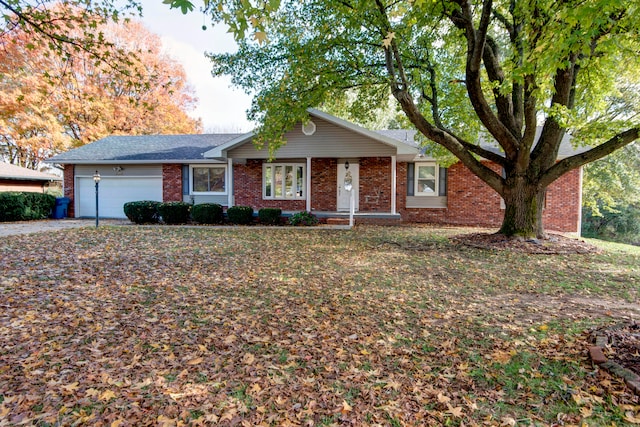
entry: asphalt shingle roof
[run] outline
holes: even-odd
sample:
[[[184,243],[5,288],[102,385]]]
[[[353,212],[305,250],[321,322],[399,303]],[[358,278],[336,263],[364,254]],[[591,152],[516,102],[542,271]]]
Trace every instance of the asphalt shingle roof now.
[[[414,147],[419,147],[419,143],[415,141],[416,130],[394,130],[381,130],[375,131],[381,134],[405,143]],[[590,147],[573,147],[571,143],[571,137],[566,133],[559,148],[558,158],[562,158],[587,151]],[[501,149],[499,147],[497,142],[493,140],[489,141],[484,140],[480,142],[482,147],[490,151],[497,153],[501,153]],[[540,136],[542,127],[538,127],[536,130],[536,141]]]
[[[41,172],[6,163],[0,163],[0,179],[23,180],[27,180],[48,181],[55,180],[59,181],[63,179],[58,176],[51,174]]]
[[[149,135],[127,136],[110,136],[50,158],[47,162],[54,163],[67,163],[97,161],[150,161],[165,162],[170,161],[205,160],[203,153],[217,146],[240,136],[242,134],[190,134],[188,135]]]
[[[110,136],[83,146],[55,156],[47,160],[48,163],[83,163],[116,161],[121,162],[153,162],[158,163],[207,160],[203,154],[214,148],[247,134],[189,134],[187,135],[149,135],[127,136]],[[415,141],[416,130],[405,130],[380,130],[375,132],[381,135],[396,140],[413,148],[420,149],[419,144]],[[565,157],[587,150],[584,148],[573,148],[570,143],[570,137],[566,135],[560,147],[559,158]],[[500,152],[497,143],[485,143],[480,144],[485,148],[491,151]]]

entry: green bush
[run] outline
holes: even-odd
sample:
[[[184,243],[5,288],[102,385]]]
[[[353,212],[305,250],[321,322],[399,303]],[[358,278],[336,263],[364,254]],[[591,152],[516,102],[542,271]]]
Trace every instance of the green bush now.
[[[300,225],[305,226],[310,226],[317,225],[319,221],[315,215],[310,212],[306,211],[302,211],[294,214],[289,218],[290,225],[296,226]]]
[[[53,208],[55,207],[56,197],[50,194],[40,193],[24,193],[26,199],[27,205],[31,207],[33,217],[27,219],[43,219],[49,217]]]
[[[147,224],[151,223],[154,224],[159,222],[159,205],[162,203],[155,201],[135,201],[133,202],[128,202],[124,204],[124,212],[129,220],[136,224]]]
[[[227,217],[229,222],[233,224],[245,225],[249,224],[253,222],[253,208],[249,206],[234,206],[227,209]]]
[[[218,224],[223,222],[223,209],[221,205],[212,203],[205,203],[192,206],[191,211],[191,216],[194,221],[201,224]]]
[[[630,244],[636,244],[640,243],[640,206],[629,205],[616,208],[614,212],[601,206],[600,209],[600,215],[594,215],[591,208],[583,208],[582,236]]]
[[[47,218],[50,214],[52,209],[55,205],[55,197],[48,194],[24,192],[5,192],[0,194],[0,222],[32,220],[37,220]]]
[[[158,211],[164,223],[169,224],[183,224],[187,222],[189,218],[189,214],[191,206],[189,203],[182,202],[178,201],[170,202],[161,203],[158,208]]]
[[[267,225],[280,225],[282,210],[278,208],[261,208],[258,212],[258,219],[260,223]]]

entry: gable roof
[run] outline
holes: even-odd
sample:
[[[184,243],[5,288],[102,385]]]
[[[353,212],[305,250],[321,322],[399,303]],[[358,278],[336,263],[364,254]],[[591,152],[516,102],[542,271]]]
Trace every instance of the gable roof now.
[[[41,172],[6,163],[0,163],[0,179],[27,181],[62,181],[61,177],[51,174]]]
[[[47,160],[48,163],[74,164],[89,164],[112,163],[116,161],[122,163],[164,163],[185,161],[194,162],[211,160],[205,158],[203,154],[207,151],[230,140],[237,138],[241,134],[189,134],[187,135],[148,135],[126,136],[110,136],[72,150],[57,155]]]
[[[44,161],[48,163],[70,164],[133,163],[174,163],[178,162],[201,163],[222,162],[226,161],[228,151],[251,142],[255,135],[255,131],[250,133],[163,135],[111,136],[55,156]],[[323,120],[329,123],[395,149],[399,160],[411,161],[417,156],[424,154],[424,150],[415,139],[417,130],[384,130],[372,131],[316,109],[311,108],[307,110],[310,116]],[[571,146],[569,134],[564,136],[557,158],[564,158],[587,150],[588,148],[575,148]],[[483,148],[497,153],[501,152],[496,142],[481,142]],[[536,137],[538,138],[542,127],[538,127]]]
[[[408,144],[402,141],[378,132],[372,131],[350,122],[313,108],[309,108],[307,111],[311,117],[317,118],[370,139],[392,147],[396,149],[398,155],[414,155],[418,153],[417,148],[417,144]],[[254,132],[250,132],[216,147],[204,154],[208,158],[225,158],[228,151],[251,141],[256,134]]]

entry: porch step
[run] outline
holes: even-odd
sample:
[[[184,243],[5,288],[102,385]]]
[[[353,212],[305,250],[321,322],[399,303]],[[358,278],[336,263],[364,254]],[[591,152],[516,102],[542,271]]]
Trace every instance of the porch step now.
[[[328,217],[327,219],[326,217],[326,224],[329,225],[349,225],[349,218],[332,217]]]

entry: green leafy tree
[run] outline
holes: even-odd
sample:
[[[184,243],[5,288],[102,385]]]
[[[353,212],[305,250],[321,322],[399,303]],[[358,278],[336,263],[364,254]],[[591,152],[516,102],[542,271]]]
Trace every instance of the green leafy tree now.
[[[583,234],[587,236],[602,238],[630,243],[640,243],[640,144],[632,144],[586,166],[584,172],[583,201]]]
[[[504,198],[506,207],[501,232],[507,235],[543,236],[542,211],[545,189],[563,174],[605,156],[639,138],[638,103],[621,110],[624,91],[638,87],[640,11],[637,3],[624,0],[440,0],[359,0],[255,1],[205,0],[203,9],[215,22],[226,22],[240,43],[237,53],[211,55],[215,75],[230,74],[235,84],[254,94],[250,118],[260,123],[258,141],[277,149],[284,132],[306,117],[306,108],[348,102],[353,119],[366,118],[372,107],[383,104],[391,93],[409,121],[428,141],[449,152]],[[593,148],[558,161],[558,147],[568,131],[576,144],[591,144]],[[480,134],[494,141],[499,150],[488,150],[478,144]],[[188,0],[166,0],[186,12],[195,6]],[[491,170],[480,157],[502,166],[504,174]]]

